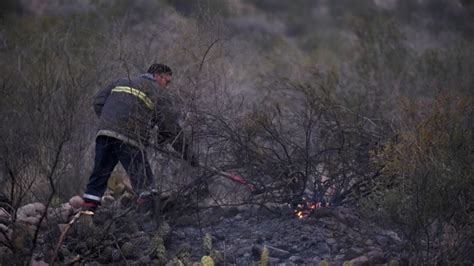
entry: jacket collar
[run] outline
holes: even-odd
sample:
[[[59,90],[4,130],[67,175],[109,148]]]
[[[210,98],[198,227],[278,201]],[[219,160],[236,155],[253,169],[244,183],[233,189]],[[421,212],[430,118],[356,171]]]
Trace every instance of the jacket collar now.
[[[152,81],[156,81],[155,80],[152,74],[148,73],[143,73],[145,74],[141,74],[141,76]]]

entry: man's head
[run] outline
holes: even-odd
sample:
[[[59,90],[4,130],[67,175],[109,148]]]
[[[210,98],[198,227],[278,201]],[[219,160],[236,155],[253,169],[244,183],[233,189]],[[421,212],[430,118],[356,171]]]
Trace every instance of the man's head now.
[[[147,72],[153,75],[154,78],[156,82],[160,87],[165,88],[166,88],[169,83],[171,82],[172,78],[172,72],[171,68],[163,64],[152,64],[149,68]]]

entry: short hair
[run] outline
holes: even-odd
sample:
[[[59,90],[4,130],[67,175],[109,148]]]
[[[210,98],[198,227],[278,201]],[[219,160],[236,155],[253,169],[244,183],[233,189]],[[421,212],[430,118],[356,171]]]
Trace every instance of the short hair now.
[[[160,73],[158,74],[163,74],[172,75],[172,71],[170,67],[166,65],[162,64],[152,64],[149,68],[147,72],[148,73],[153,74]]]

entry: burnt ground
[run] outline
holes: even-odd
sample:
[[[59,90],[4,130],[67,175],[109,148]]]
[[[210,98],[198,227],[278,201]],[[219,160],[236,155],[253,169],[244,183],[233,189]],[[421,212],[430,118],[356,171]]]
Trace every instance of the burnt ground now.
[[[264,249],[268,251],[268,262],[272,265],[328,265],[341,265],[350,261],[354,265],[407,265],[409,256],[404,249],[406,243],[393,231],[382,228],[361,218],[350,208],[339,207],[335,208],[319,207],[313,210],[304,218],[296,217],[293,209],[287,204],[271,205],[243,205],[231,207],[174,207],[152,219],[139,214],[135,210],[135,205],[122,200],[117,200],[97,210],[94,216],[83,215],[67,230],[71,215],[62,221],[49,220],[42,225],[31,265],[46,265],[56,256],[55,261],[61,265],[197,265],[205,255],[210,255],[217,265],[258,265]],[[18,223],[12,227],[14,244],[18,253],[12,253],[2,249],[0,264],[20,265],[29,264],[21,254],[22,249],[26,254],[31,247],[32,225]]]
[[[323,212],[317,211],[302,219],[295,217],[292,210],[287,206],[281,206],[277,208],[268,209],[257,207],[227,208],[218,208],[202,210],[193,214],[185,214],[168,222],[173,228],[169,249],[172,253],[180,250],[180,246],[189,245],[192,259],[196,261],[206,253],[202,243],[206,232],[212,236],[214,247],[223,254],[225,262],[229,264],[244,265],[259,263],[263,245],[269,249],[270,262],[276,263],[310,265],[318,265],[323,259],[335,265],[341,265],[345,261],[356,259],[367,264],[385,264],[392,260],[403,261],[403,242],[395,232],[386,230],[364,222],[358,218],[348,209],[341,208],[335,209],[327,209]]]
[[[191,265],[200,261],[204,255],[211,255],[217,265],[258,265],[264,246],[269,250],[269,265],[319,265],[325,261],[332,265],[341,265],[347,261],[352,261],[352,265],[383,265],[388,263],[392,265],[407,264],[406,256],[403,250],[403,240],[399,238],[395,232],[383,229],[361,220],[348,208],[320,208],[301,219],[296,217],[289,206],[281,205],[277,207],[265,208],[254,206],[224,207],[211,207],[203,209],[187,209],[179,212],[175,211],[161,216],[160,228],[138,215],[132,210],[128,212],[114,208],[101,208],[92,219],[85,217],[74,225],[59,251],[58,261],[62,264],[77,265]],[[36,253],[36,261],[51,261],[51,247],[45,244],[42,251]],[[59,239],[59,232],[44,234],[42,239]]]
[[[55,261],[61,265],[197,265],[205,255],[212,256],[216,265],[256,265],[260,263],[263,250],[268,250],[268,261],[270,265],[332,265],[341,265],[349,262],[353,265],[408,265],[409,254],[404,250],[405,242],[393,231],[384,229],[360,218],[352,209],[341,207],[334,208],[320,207],[313,210],[304,218],[296,217],[293,209],[284,204],[268,206],[248,205],[229,207],[190,207],[172,208],[152,219],[137,213],[133,204],[123,205],[123,201],[118,200],[97,210],[94,216],[83,215],[66,231],[67,221],[59,221],[49,220],[42,225],[32,262],[27,261],[29,256],[22,256],[21,249],[26,255],[31,246],[32,226],[20,223],[13,227],[13,239],[18,253],[12,253],[2,249],[0,264],[11,265],[49,265],[57,253]]]

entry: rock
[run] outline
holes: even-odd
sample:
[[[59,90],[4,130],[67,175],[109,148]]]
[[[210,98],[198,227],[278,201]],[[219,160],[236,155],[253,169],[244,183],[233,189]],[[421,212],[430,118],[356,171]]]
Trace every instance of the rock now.
[[[20,219],[28,217],[41,215],[44,212],[45,208],[44,204],[38,202],[36,203],[31,203],[19,208],[17,211],[17,218]]]
[[[234,217],[239,213],[239,209],[236,207],[231,207],[227,208],[223,208],[223,210],[222,217],[226,218],[230,218]]]
[[[150,265],[151,261],[150,257],[147,255],[143,256],[141,256],[138,262],[140,266],[141,265]]]
[[[396,232],[388,230],[384,230],[386,231],[383,231],[383,234],[390,238],[393,241],[397,244],[401,244],[403,242],[401,238],[400,238]]]
[[[112,261],[113,259],[112,255],[114,251],[114,249],[112,247],[108,246],[102,251],[101,256],[102,258],[103,256],[104,262],[104,263],[108,263]]]
[[[176,221],[176,226],[180,226],[183,227],[192,225],[195,221],[191,216],[187,215],[181,215]]]
[[[371,263],[376,264],[381,263],[385,263],[384,254],[382,250],[377,249],[373,249],[368,252],[367,255]]]
[[[356,266],[357,265],[361,265],[368,262],[369,260],[367,256],[363,255],[363,256],[358,257],[351,260],[350,259],[350,263],[351,263]]]
[[[319,264],[322,260],[320,257],[316,256],[317,257],[312,257],[314,258],[310,259],[310,264],[315,265],[319,265]]]
[[[37,225],[39,223],[40,219],[40,217],[28,216],[30,217],[18,217],[18,221],[23,222],[27,224],[33,225]]]
[[[291,256],[289,259],[289,261],[294,262],[292,263],[300,264],[304,263],[304,260],[299,256]]]
[[[269,251],[269,256],[281,259],[286,259],[290,257],[290,252],[287,251],[282,249],[270,246],[267,246],[267,247]]]
[[[324,242],[320,242],[316,245],[317,253],[320,254],[325,254],[330,252],[330,248],[328,244]]]
[[[278,258],[272,257],[268,257],[268,261],[270,265],[272,265],[280,262],[281,260]]]
[[[70,206],[75,210],[73,211],[76,211],[80,209],[83,203],[83,199],[79,196],[72,196],[74,197],[70,198],[69,202]]]
[[[381,235],[377,235],[376,238],[377,243],[382,246],[387,246],[389,243],[389,238],[387,236]]]
[[[326,242],[328,245],[332,245],[338,242],[337,241],[335,238],[328,238],[326,241]]]
[[[123,254],[124,257],[130,259],[139,257],[138,250],[136,246],[129,242],[127,242],[122,245],[121,250]]]
[[[370,239],[368,239],[365,241],[365,245],[370,246],[371,246],[375,243]]]
[[[346,253],[344,259],[346,260],[350,260],[354,258],[356,258],[364,254],[364,250],[362,248],[352,247],[346,251]]]

